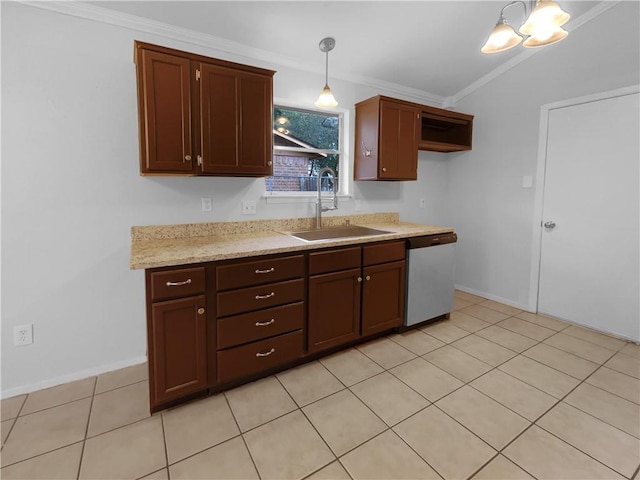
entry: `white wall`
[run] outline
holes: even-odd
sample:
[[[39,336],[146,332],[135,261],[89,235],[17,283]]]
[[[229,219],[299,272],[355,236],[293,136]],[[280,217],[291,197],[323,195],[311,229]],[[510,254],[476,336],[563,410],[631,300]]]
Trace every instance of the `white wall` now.
[[[138,135],[133,44],[135,39],[246,63],[250,61],[210,49],[124,28],[68,16],[12,2],[1,2],[2,28],[2,397],[9,396],[145,360],[146,350],[143,271],[129,271],[130,227],[136,225],[241,220],[240,203],[242,199],[258,200],[257,218],[313,216],[311,203],[265,204],[262,179],[139,177]],[[442,204],[446,189],[441,180],[446,176],[445,156],[422,151],[419,160],[419,182],[356,183],[353,195],[362,201],[362,212],[399,211],[402,220],[439,224],[445,220]],[[323,76],[279,68],[265,59],[259,66],[278,70],[274,82],[274,96],[311,105],[324,81]],[[354,103],[384,91],[333,80],[331,85],[342,106],[353,109]],[[12,343],[14,325],[34,324],[34,345],[15,348]],[[214,201],[214,212],[200,213],[200,196],[211,196]],[[353,213],[353,201],[342,201],[338,215]],[[419,209],[419,198],[427,198],[427,210]]]
[[[534,189],[522,189],[522,177],[536,176],[540,107],[548,103],[640,83],[640,35],[639,30],[640,2],[620,2],[597,18],[574,31],[561,43],[548,47],[461,100],[456,106],[458,110],[475,114],[473,150],[451,158],[447,164],[449,179],[448,197],[450,220],[459,234],[456,267],[456,283],[464,289],[526,308],[535,309],[535,304],[529,300],[532,243],[534,224]]]

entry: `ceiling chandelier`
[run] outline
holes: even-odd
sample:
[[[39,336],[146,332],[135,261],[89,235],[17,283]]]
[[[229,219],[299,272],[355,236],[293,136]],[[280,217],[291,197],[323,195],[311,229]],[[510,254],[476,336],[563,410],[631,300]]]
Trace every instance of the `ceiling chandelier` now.
[[[488,54],[501,52],[514,47],[524,40],[523,47],[528,48],[534,48],[552,44],[560,41],[567,37],[568,32],[561,28],[569,19],[570,15],[562,10],[558,4],[551,0],[530,1],[530,12],[527,18],[527,4],[523,1],[514,1],[504,6],[501,10],[497,24],[482,48],[481,52]],[[508,8],[519,3],[524,9],[524,14],[526,19],[516,32],[507,22],[504,16],[504,11]]]
[[[320,50],[326,54],[325,85],[318,99],[314,103],[315,107],[328,108],[336,107],[338,103],[332,93],[328,85],[328,52],[332,50],[335,46],[335,40],[329,36],[320,41],[319,46]]]

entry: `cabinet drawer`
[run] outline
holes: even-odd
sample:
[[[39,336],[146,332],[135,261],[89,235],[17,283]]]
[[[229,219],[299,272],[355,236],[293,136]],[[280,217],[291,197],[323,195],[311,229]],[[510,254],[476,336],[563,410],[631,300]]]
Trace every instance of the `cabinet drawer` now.
[[[363,265],[366,266],[395,261],[405,260],[405,249],[406,251],[405,240],[393,242],[376,244],[363,247]]]
[[[246,345],[217,352],[218,368],[218,379],[221,384],[238,378],[245,377],[277,366],[292,361],[301,357],[303,353],[303,333],[299,330],[289,333]]]
[[[217,317],[224,317],[237,314],[300,301],[304,299],[304,279],[297,279],[254,287],[225,292],[217,294]]]
[[[360,267],[361,263],[361,247],[354,247],[335,249],[311,253],[309,255],[309,275],[313,275]]]
[[[303,255],[292,256],[261,260],[249,261],[219,266],[216,269],[216,285],[218,291],[240,288],[296,278],[302,277],[304,273],[304,259]]]
[[[205,292],[205,267],[195,267],[193,268],[185,268],[151,273],[151,297],[152,301],[189,296],[200,294]]]
[[[217,323],[217,343],[218,349],[223,349],[301,329],[303,325],[304,315],[303,302],[276,307],[245,314],[220,319]]]

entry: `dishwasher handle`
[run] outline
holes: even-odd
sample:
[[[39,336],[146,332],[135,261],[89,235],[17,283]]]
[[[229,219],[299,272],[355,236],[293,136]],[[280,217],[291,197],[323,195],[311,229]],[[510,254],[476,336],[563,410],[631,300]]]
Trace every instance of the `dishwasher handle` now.
[[[428,235],[417,237],[411,237],[407,239],[407,248],[410,249],[422,248],[441,245],[449,244],[457,242],[457,233],[448,232],[448,233],[439,234],[435,235]]]

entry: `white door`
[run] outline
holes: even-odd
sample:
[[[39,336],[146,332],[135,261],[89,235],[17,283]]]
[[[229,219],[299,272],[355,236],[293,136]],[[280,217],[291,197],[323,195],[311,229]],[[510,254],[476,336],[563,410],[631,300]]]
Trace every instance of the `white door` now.
[[[636,93],[549,110],[543,211],[538,306],[539,312],[640,341],[640,264],[639,209],[640,117],[639,93]]]

